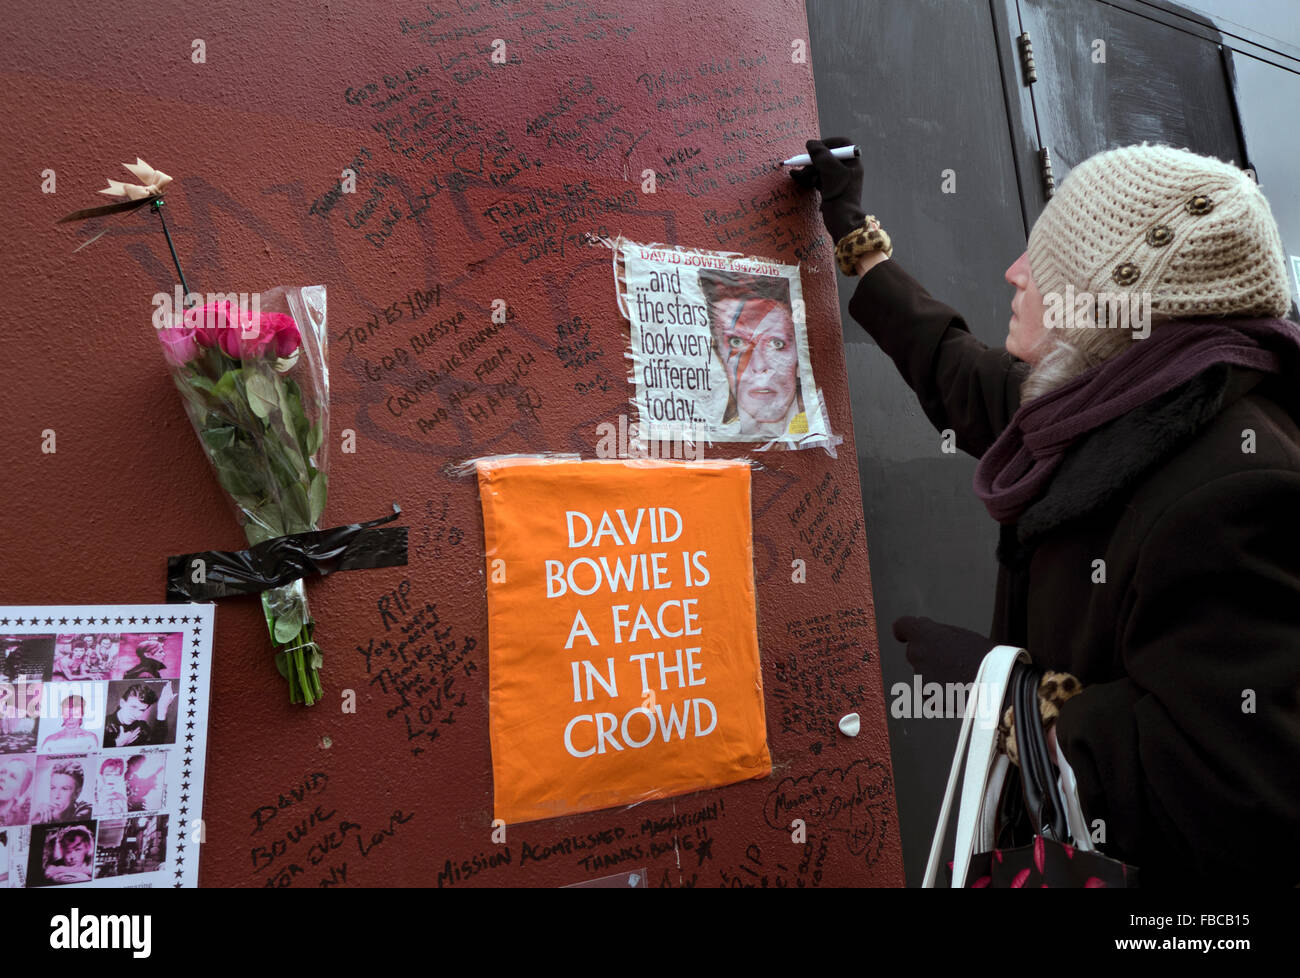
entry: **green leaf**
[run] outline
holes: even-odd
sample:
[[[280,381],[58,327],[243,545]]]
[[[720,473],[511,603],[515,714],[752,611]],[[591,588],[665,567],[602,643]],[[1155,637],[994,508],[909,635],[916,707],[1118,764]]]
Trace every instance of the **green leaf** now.
[[[299,441],[305,444],[311,423],[303,403],[301,388],[292,378],[287,377],[283,379],[286,398],[290,404],[290,410],[286,417],[286,424],[291,424]]]
[[[309,484],[306,463],[302,461],[295,448],[283,445],[277,438],[268,437],[264,445],[270,483],[268,493],[272,503],[282,516],[287,533],[300,532],[310,528]]]
[[[212,449],[228,449],[234,445],[237,430],[232,426],[222,425],[217,427],[209,428],[201,432],[200,438]]]
[[[239,466],[214,459],[214,464],[219,482],[224,489],[238,500],[256,495],[260,487],[256,477],[252,476]]]
[[[274,380],[260,372],[252,372],[246,382],[246,388],[249,406],[257,417],[264,420],[270,416],[271,412],[279,408],[279,398]]]
[[[298,634],[301,629],[301,622],[297,613],[291,612],[276,620],[274,627],[274,638],[275,642],[282,645],[291,642]]]
[[[251,519],[244,527],[245,533],[251,544],[255,544],[268,539],[285,535],[282,519],[277,509],[271,505],[266,504],[259,506],[245,506]]]
[[[323,435],[318,425],[309,418],[303,405],[301,387],[291,378],[284,376],[281,380],[281,404],[284,427],[292,434],[303,457],[309,460],[319,450]]]
[[[282,494],[282,502],[284,510],[286,532],[291,533],[305,532],[312,529],[311,512],[311,506],[306,487],[302,483],[295,482],[284,490]]]
[[[267,539],[271,539],[275,535],[265,527],[257,523],[250,522],[245,525],[245,534],[251,545],[255,545]]]
[[[213,387],[213,392],[216,396],[228,401],[236,395],[238,388],[238,382],[241,372],[238,368],[225,371]]]
[[[211,447],[206,439],[212,464],[223,487],[236,498],[236,502],[243,508],[248,508],[246,497],[259,497],[265,494],[267,475],[265,462],[249,435],[238,429],[231,428],[235,435],[225,447]]]
[[[296,396],[292,382],[282,378],[276,385],[282,422],[286,432],[292,435],[300,444],[302,440],[298,433],[298,423],[301,412],[301,405]]]
[[[317,526],[325,508],[327,493],[327,479],[324,472],[316,471],[312,477],[309,494],[310,498],[310,506],[311,522],[313,526]]]

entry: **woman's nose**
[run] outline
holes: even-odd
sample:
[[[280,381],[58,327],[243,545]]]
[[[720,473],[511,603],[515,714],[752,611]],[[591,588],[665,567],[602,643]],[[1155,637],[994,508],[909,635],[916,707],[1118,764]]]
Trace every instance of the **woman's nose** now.
[[[1004,274],[1005,280],[1010,284],[1016,286],[1020,286],[1027,268],[1027,251],[1024,251],[1008,268]]]

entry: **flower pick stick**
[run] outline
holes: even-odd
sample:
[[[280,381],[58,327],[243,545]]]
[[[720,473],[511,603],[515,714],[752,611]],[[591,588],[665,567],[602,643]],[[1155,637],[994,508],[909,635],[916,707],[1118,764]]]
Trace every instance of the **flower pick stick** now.
[[[108,179],[108,186],[98,193],[126,199],[111,204],[74,211],[59,219],[56,223],[64,223],[83,220],[131,210],[148,205],[157,213],[187,302],[190,293],[171,237],[162,210],[164,204],[163,191],[174,179],[164,172],[155,169],[137,156],[136,163],[122,165],[142,183],[134,184]]]

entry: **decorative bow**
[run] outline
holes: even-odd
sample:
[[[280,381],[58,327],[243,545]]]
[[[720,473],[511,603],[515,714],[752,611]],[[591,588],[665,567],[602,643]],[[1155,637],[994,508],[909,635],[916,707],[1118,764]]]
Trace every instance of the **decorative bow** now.
[[[170,176],[151,167],[138,157],[135,164],[123,164],[142,184],[127,184],[109,179],[107,188],[98,192],[112,196],[126,197],[134,201],[143,197],[161,195],[162,191],[173,180]]]
[[[151,203],[158,216],[188,305],[190,301],[190,291],[182,270],[163,212],[163,191],[172,181],[171,176],[155,169],[137,156],[136,164],[123,164],[142,184],[129,184],[109,179],[108,187],[98,192],[106,195],[126,198],[112,204],[75,211],[59,219],[56,223],[72,222],[132,210]],[[78,251],[101,237],[107,231],[102,231],[73,250]]]
[[[108,179],[108,187],[98,192],[106,195],[125,198],[113,204],[78,210],[63,216],[57,223],[77,221],[133,209],[162,199],[163,191],[173,181],[170,176],[152,167],[138,157],[135,164],[122,164],[142,183],[130,184]]]

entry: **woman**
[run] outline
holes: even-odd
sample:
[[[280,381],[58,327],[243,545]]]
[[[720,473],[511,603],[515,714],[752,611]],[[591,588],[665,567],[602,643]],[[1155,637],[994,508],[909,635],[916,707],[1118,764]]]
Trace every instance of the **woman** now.
[[[1300,884],[1300,854],[1290,842],[1300,830],[1300,524],[1300,327],[1286,319],[1290,286],[1278,232],[1265,197],[1245,173],[1217,160],[1170,147],[1143,144],[1097,154],[1072,170],[1031,230],[1027,250],[1005,273],[1016,289],[1006,351],[987,348],[972,336],[958,313],[933,298],[891,258],[888,235],[860,210],[862,165],[830,156],[828,142],[809,141],[813,165],[792,175],[801,185],[818,188],[841,268],[863,276],[848,308],[895,363],[936,428],[953,430],[958,447],[979,458],[974,489],[1000,527],[997,598],[988,638],[918,618],[894,623],[915,669],[969,681],[992,643],[1022,646],[1050,675],[1039,692],[1043,721],[1075,775],[1086,819],[1104,826],[1103,852],[1139,867],[1144,887],[1215,881]],[[1078,297],[1117,294],[1133,316],[1119,319]]]

